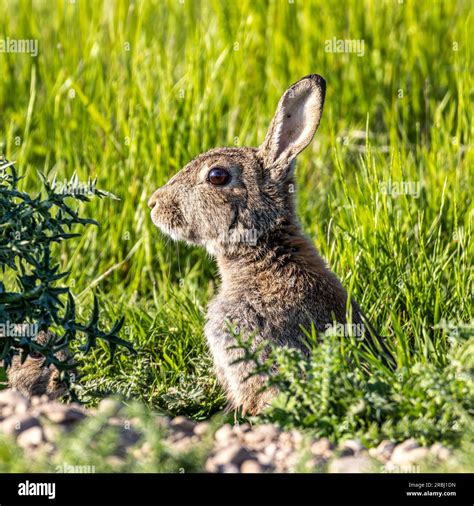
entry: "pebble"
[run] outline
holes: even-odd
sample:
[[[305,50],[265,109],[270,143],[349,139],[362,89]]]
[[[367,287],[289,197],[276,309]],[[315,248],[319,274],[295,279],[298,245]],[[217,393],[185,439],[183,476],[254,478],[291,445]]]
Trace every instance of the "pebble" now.
[[[408,466],[418,462],[424,459],[429,454],[429,450],[426,448],[419,447],[407,450],[398,450],[397,452],[398,447],[396,447],[390,460],[391,463],[400,466]]]
[[[382,461],[383,462],[388,462],[392,455],[395,445],[392,441],[384,440],[375,448],[371,448],[369,451],[369,455]]]
[[[261,426],[263,427],[258,427],[245,433],[243,438],[246,443],[252,446],[262,447],[269,443],[278,437],[276,429],[271,430],[268,426]]]
[[[17,439],[18,445],[24,448],[37,447],[45,441],[43,433],[41,427],[37,425],[30,428],[20,433]]]
[[[271,458],[273,458],[278,449],[278,447],[275,443],[271,443],[263,450],[265,455]]]
[[[398,466],[402,466],[411,464],[418,455],[418,453],[411,454],[412,452],[419,449],[420,447],[416,440],[411,438],[402,443],[395,446],[392,454],[390,460],[391,463]]]
[[[0,406],[8,405],[15,406],[20,403],[24,403],[27,405],[29,404],[28,400],[19,392],[15,390],[11,389],[0,390]]]
[[[213,473],[233,473],[292,472],[303,466],[306,472],[322,472],[327,467],[333,473],[349,473],[371,472],[385,470],[397,472],[413,472],[420,469],[419,462],[430,454],[440,460],[451,458],[451,451],[440,443],[433,444],[430,448],[423,448],[412,438],[398,444],[384,439],[377,447],[368,449],[357,439],[348,439],[339,445],[340,456],[328,438],[315,439],[295,429],[286,432],[273,424],[251,425],[247,423],[234,426],[228,423],[218,429],[213,436],[214,444],[205,463],[205,471]],[[119,401],[112,399],[103,399],[96,410],[92,409],[87,410],[78,404],[64,404],[49,400],[47,396],[37,397],[28,400],[18,392],[9,389],[0,391],[0,431],[16,437],[19,446],[33,454],[40,448],[53,458],[56,451],[55,443],[60,435],[73,429],[78,422],[97,413],[106,415],[107,424],[120,436],[114,454],[106,461],[114,468],[122,467],[128,454],[137,459],[148,458],[152,452],[151,443],[141,440],[143,434],[140,429],[142,424],[139,418],[126,419],[121,413],[123,408]],[[197,423],[182,416],[171,418],[157,414],[155,420],[157,433],[162,434],[167,445],[176,452],[186,452],[206,439],[207,434],[212,435],[213,425],[207,421]],[[166,430],[158,432],[158,427]]]
[[[250,460],[246,460],[241,464],[240,468],[240,472],[245,474],[250,473],[261,473],[263,469],[261,465],[258,461],[253,459],[248,459]]]
[[[9,417],[9,416],[13,415],[15,411],[13,406],[3,406],[5,407],[1,408],[0,415],[0,419],[4,419]]]
[[[75,422],[83,420],[86,416],[82,409],[79,409],[71,405],[67,406],[57,403],[52,403],[53,405],[48,407],[48,409],[41,411],[50,421],[61,424],[66,423]]]
[[[328,438],[322,438],[312,443],[310,448],[311,454],[318,456],[329,457],[333,452],[334,447]]]
[[[234,474],[239,473],[239,469],[237,465],[230,463],[229,464],[225,464],[221,466],[218,467],[218,471],[227,474]]]
[[[251,426],[247,423],[243,424],[239,424],[233,427],[233,433],[237,435],[238,436],[243,436],[247,433],[248,433],[252,430]]]
[[[299,432],[296,430],[292,430],[290,433],[293,441],[295,444],[299,444],[303,442],[303,435]]]
[[[214,436],[216,442],[221,443],[226,442],[234,436],[231,425],[229,424],[225,424],[217,430]]]
[[[200,422],[194,426],[194,434],[198,436],[203,436],[208,432],[210,428],[210,424],[207,422]]]
[[[437,458],[440,460],[447,460],[451,455],[451,451],[440,443],[434,443],[430,448],[430,452]]]
[[[330,473],[363,473],[373,471],[374,465],[373,461],[369,457],[365,456],[345,456],[347,457],[342,457],[332,460],[330,464],[328,469]]]
[[[366,451],[366,447],[358,440],[354,439],[350,439],[345,441],[344,441],[341,446],[342,455],[347,456],[356,455],[362,452]]]
[[[179,416],[174,418],[170,421],[170,427],[177,430],[188,432],[193,432],[194,428],[196,424],[192,421],[183,416]]]
[[[38,396],[33,396],[31,399],[31,405],[36,407],[49,401],[49,399],[47,395],[45,393],[44,395]]]
[[[245,447],[238,443],[233,443],[228,446],[224,448],[219,450],[213,457],[214,463],[218,465],[222,464],[232,463],[236,465],[240,465],[243,461],[251,458],[253,456],[251,454]]]
[[[16,415],[12,416],[4,420],[0,425],[0,431],[1,431],[8,435],[20,434],[22,432],[32,427],[40,425],[39,420],[37,418],[25,413],[26,414]]]

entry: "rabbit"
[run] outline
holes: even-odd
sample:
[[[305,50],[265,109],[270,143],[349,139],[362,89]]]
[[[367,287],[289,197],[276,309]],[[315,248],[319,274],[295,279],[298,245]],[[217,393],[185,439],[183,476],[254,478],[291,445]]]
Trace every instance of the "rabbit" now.
[[[249,376],[254,366],[247,361],[233,363],[242,356],[242,350],[230,348],[235,344],[235,334],[229,330],[229,323],[235,325],[241,335],[254,333],[253,347],[268,340],[279,346],[296,348],[307,352],[301,327],[310,329],[312,323],[318,332],[324,332],[336,322],[346,323],[348,294],[335,274],[328,268],[311,241],[303,233],[295,211],[295,159],[310,143],[320,123],[325,98],[326,82],[320,75],[313,74],[304,77],[288,88],[281,98],[265,139],[259,147],[228,147],[212,149],[191,161],[162,187],[156,190],[149,200],[152,221],[161,231],[175,239],[204,247],[217,261],[221,282],[218,293],[208,306],[205,334],[219,382],[224,388],[231,409],[241,409],[242,414],[257,415],[268,405],[277,393],[275,388],[262,389],[266,380],[260,375]],[[358,305],[351,300],[352,324],[362,324],[363,316]]]
[[[63,397],[68,391],[66,383],[60,380],[60,371],[52,364],[48,367],[44,366],[44,356],[39,353],[35,353],[28,355],[22,365],[20,355],[15,355],[12,360],[11,366],[7,368],[6,372],[8,380],[8,387],[18,391],[27,398],[34,396],[46,395],[51,400]],[[71,362],[72,356],[68,350],[61,350],[54,355],[58,360]],[[52,334],[40,331],[35,338],[37,343],[46,344]]]

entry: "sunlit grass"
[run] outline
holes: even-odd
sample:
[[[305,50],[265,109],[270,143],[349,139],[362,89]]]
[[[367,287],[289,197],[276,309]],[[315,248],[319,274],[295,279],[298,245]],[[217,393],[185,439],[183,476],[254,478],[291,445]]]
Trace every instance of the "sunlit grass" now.
[[[172,411],[202,418],[223,407],[223,397],[212,374],[202,332],[206,304],[218,284],[216,268],[204,252],[167,241],[153,226],[145,203],[152,192],[194,156],[214,145],[259,145],[281,95],[291,82],[316,71],[326,77],[328,89],[323,119],[315,141],[302,155],[298,165],[299,213],[305,230],[383,335],[401,367],[425,362],[444,367],[450,342],[437,325],[446,320],[457,326],[472,319],[472,190],[473,186],[472,111],[472,12],[468,1],[437,2],[355,1],[250,1],[232,2],[176,0],[137,2],[1,2],[0,37],[39,40],[39,58],[24,54],[0,54],[0,141],[3,151],[26,176],[24,186],[31,190],[39,187],[37,167],[63,180],[76,172],[82,180],[98,176],[100,187],[115,193],[121,200],[92,201],[83,212],[102,223],[99,229],[90,228],[77,243],[60,251],[63,270],[71,270],[70,283],[79,299],[90,305],[92,291],[98,292],[110,322],[123,313],[126,317],[125,335],[136,345],[138,360],[120,351],[115,365],[109,367],[105,348],[94,352],[83,371],[87,387],[84,398],[92,401],[91,394],[117,392]],[[364,55],[324,52],[326,39],[363,39]],[[396,185],[406,184],[409,191],[397,196]]]

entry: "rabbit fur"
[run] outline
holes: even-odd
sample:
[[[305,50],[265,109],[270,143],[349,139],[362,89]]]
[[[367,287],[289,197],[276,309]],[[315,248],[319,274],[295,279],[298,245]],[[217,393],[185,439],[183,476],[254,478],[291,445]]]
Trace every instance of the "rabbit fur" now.
[[[236,343],[228,324],[235,325],[241,335],[254,333],[254,347],[266,340],[278,345],[306,350],[301,327],[309,329],[313,323],[317,331],[323,332],[335,322],[345,323],[348,306],[352,314],[352,324],[362,324],[362,315],[356,303],[348,300],[348,294],[335,274],[329,270],[310,239],[304,235],[295,212],[295,158],[311,141],[320,123],[327,85],[321,76],[314,74],[302,78],[288,89],[281,98],[265,139],[260,147],[228,147],[212,149],[191,161],[165,185],[154,192],[149,201],[153,223],[173,239],[204,247],[217,260],[221,281],[218,293],[208,306],[205,334],[219,381],[225,390],[231,407],[249,414],[259,414],[277,393],[274,388],[261,391],[266,379],[258,375],[249,377],[253,367],[249,362],[232,363],[241,357],[242,350],[229,348]],[[227,180],[225,184],[213,184],[217,181]]]

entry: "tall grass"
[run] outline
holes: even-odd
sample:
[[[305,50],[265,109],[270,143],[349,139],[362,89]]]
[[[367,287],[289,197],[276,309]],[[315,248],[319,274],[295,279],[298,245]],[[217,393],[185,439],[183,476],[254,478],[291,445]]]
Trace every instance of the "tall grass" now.
[[[116,194],[122,200],[93,202],[87,209],[103,226],[85,233],[75,247],[60,250],[62,268],[69,271],[76,295],[91,300],[92,291],[98,293],[111,321],[123,312],[127,316],[126,332],[139,353],[138,360],[119,353],[116,365],[109,366],[105,349],[95,352],[84,372],[88,387],[83,396],[92,401],[92,392],[120,392],[172,411],[203,418],[223,406],[223,397],[210,370],[210,361],[202,335],[205,306],[217,287],[216,267],[202,251],[166,241],[152,225],[146,204],[149,195],[190,159],[213,145],[259,145],[280,97],[287,86],[305,74],[317,72],[326,77],[328,88],[324,115],[314,143],[301,155],[298,166],[299,212],[305,230],[386,339],[401,366],[416,363],[445,366],[450,334],[437,327],[445,320],[455,327],[472,320],[472,191],[473,185],[472,86],[473,13],[469,2],[365,1],[203,1],[31,2],[1,0],[0,38],[38,39],[39,57],[22,54],[0,54],[0,140],[3,150],[26,175],[25,188],[38,189],[37,167],[63,180],[76,172],[81,180],[98,176],[100,186]],[[327,39],[362,39],[365,54],[325,52]],[[394,189],[403,182],[408,192],[400,195]]]

